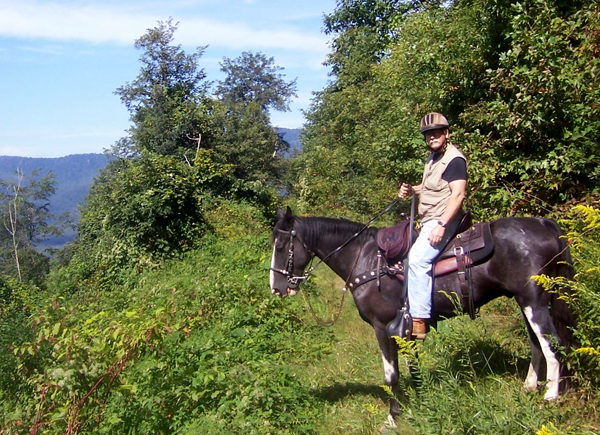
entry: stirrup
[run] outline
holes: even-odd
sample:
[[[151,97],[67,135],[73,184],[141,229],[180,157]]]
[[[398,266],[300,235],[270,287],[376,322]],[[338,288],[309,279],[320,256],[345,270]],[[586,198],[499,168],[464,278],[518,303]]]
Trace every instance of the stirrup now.
[[[396,336],[402,338],[410,338],[412,335],[412,317],[408,311],[409,310],[398,310],[395,319],[390,322],[386,325],[386,332],[389,338]]]

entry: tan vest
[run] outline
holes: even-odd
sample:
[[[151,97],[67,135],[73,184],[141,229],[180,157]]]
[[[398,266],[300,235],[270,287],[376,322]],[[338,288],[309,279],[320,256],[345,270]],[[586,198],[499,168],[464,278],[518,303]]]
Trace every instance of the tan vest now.
[[[443,174],[452,159],[459,157],[467,161],[465,157],[452,143],[447,143],[446,149],[442,157],[434,161],[435,152],[430,154],[425,165],[422,182],[422,188],[419,200],[419,212],[422,222],[440,218],[443,214],[448,203],[451,193],[448,182],[442,179]]]

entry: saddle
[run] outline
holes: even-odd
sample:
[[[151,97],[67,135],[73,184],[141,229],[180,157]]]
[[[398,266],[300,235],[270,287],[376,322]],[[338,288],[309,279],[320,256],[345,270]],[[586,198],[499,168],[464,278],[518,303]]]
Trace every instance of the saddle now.
[[[463,216],[457,230],[457,234],[447,244],[434,264],[434,277],[445,275],[457,271],[463,292],[463,296],[468,296],[468,287],[466,281],[466,269],[471,266],[486,261],[493,253],[494,245],[490,230],[489,223],[477,223],[473,224],[471,214],[467,211]],[[355,275],[349,281],[348,285],[351,291],[365,283],[379,278],[384,275],[394,275],[399,281],[404,281],[404,268],[402,261],[408,253],[410,244],[408,243],[409,221],[407,220],[393,227],[379,229],[376,236],[379,249],[377,269],[368,272]],[[416,230],[412,232],[415,239],[418,234]]]

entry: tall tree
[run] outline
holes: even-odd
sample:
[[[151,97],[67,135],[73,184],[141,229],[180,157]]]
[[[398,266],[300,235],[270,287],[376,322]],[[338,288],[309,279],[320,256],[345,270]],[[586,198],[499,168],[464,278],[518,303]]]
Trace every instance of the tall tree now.
[[[259,53],[244,52],[241,56],[232,60],[224,57],[220,70],[226,73],[226,77],[219,82],[215,92],[225,109],[222,120],[223,129],[220,141],[215,147],[219,155],[224,157],[227,162],[234,165],[234,173],[238,179],[254,183],[259,182],[268,187],[281,184],[281,171],[284,153],[289,149],[289,145],[274,130],[270,121],[269,110],[287,111],[292,97],[296,96],[296,79],[286,82],[282,67],[274,65],[274,59]]]
[[[48,258],[36,250],[36,245],[50,235],[58,235],[62,232],[60,224],[50,210],[50,198],[56,191],[56,182],[51,171],[40,178],[38,169],[30,174],[25,174],[21,169],[17,169],[13,180],[0,180],[0,210],[2,214],[2,226],[0,230],[2,246],[0,253],[0,272],[15,277],[20,281],[33,281],[37,284],[41,283],[42,278],[48,271]]]
[[[291,98],[296,96],[296,79],[286,83],[284,75],[280,73],[284,68],[274,65],[274,57],[267,58],[263,53],[243,52],[241,56],[235,59],[224,58],[221,64],[221,71],[226,73],[226,78],[219,83],[216,89],[216,95],[224,102],[229,105],[236,104],[248,105],[252,102],[258,103],[265,112],[271,109],[279,111],[288,111]]]
[[[120,87],[115,91],[130,112],[133,125],[129,130],[129,135],[117,142],[113,149],[115,154],[123,156],[137,155],[145,150],[155,152],[162,155],[182,155],[197,147],[192,139],[202,136],[204,146],[211,141],[210,111],[213,103],[206,95],[207,84],[205,71],[199,67],[199,61],[206,47],[198,47],[194,54],[186,54],[179,45],[172,45],[177,27],[170,18],[167,22],[160,22],[135,42],[135,48],[143,51],[140,60],[142,64],[139,75],[135,80]]]

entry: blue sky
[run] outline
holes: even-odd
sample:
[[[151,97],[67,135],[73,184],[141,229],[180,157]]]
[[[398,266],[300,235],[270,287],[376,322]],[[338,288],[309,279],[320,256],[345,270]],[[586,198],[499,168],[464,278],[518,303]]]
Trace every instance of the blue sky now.
[[[136,78],[141,65],[138,60],[141,53],[133,48],[133,42],[160,21],[165,21],[170,17],[179,24],[175,42],[191,53],[199,46],[209,45],[200,61],[210,81],[223,78],[219,63],[224,58],[237,58],[243,51],[260,52],[275,59],[275,64],[283,68],[287,80],[297,78],[298,96],[291,105],[292,112],[273,112],[271,118],[274,126],[297,128],[304,122],[301,110],[309,107],[312,92],[322,90],[328,82],[328,69],[322,65],[330,48],[330,37],[322,33],[323,15],[334,11],[336,0],[174,0],[170,1],[126,0],[0,0],[0,155],[32,157],[57,157],[71,154],[100,153],[124,135],[130,124],[128,112],[114,93],[116,88]]]

